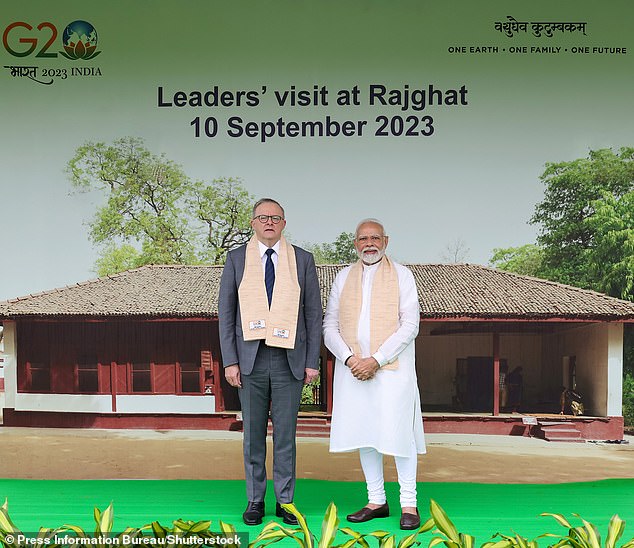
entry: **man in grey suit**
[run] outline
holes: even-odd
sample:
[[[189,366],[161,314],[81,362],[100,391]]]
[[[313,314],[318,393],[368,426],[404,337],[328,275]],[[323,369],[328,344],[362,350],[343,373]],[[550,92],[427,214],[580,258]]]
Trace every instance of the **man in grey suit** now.
[[[228,253],[221,280],[219,296],[219,318],[220,340],[225,376],[229,384],[239,389],[244,428],[243,449],[248,506],[242,516],[246,525],[260,524],[265,513],[264,501],[266,488],[266,440],[269,411],[273,426],[273,476],[276,501],[276,515],[288,524],[297,524],[296,517],[279,505],[294,501],[296,447],[295,440],[297,418],[303,385],[317,379],[321,337],[322,308],[319,285],[313,255],[302,249],[288,244],[282,235],[286,222],[283,208],[275,200],[264,198],[255,203],[251,225],[255,234],[250,242]]]

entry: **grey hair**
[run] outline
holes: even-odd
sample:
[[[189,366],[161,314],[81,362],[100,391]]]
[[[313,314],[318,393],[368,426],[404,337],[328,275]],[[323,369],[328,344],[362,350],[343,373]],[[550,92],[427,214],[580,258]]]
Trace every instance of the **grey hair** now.
[[[272,203],[276,205],[281,209],[283,219],[285,215],[284,209],[279,202],[271,198],[261,198],[254,204],[252,212],[252,217],[255,218],[256,214],[256,209],[261,205],[265,203]]]
[[[375,224],[380,226],[384,236],[385,236],[385,228],[382,222],[375,218],[365,218],[360,221],[357,225],[355,232],[355,240],[357,236],[360,229],[362,225],[367,224]]]

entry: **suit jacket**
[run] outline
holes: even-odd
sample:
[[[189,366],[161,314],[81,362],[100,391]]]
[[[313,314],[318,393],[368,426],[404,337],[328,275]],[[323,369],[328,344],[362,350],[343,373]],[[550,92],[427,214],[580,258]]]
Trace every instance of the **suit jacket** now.
[[[320,290],[313,255],[298,247],[294,246],[300,295],[297,331],[294,349],[287,349],[288,362],[295,378],[304,379],[304,368],[318,369],[321,340],[322,308]],[[239,363],[241,374],[247,375],[252,372],[260,340],[247,341],[243,339],[240,309],[238,299],[238,288],[243,277],[246,254],[246,244],[228,253],[221,279],[219,295],[219,323],[221,351],[224,367]]]

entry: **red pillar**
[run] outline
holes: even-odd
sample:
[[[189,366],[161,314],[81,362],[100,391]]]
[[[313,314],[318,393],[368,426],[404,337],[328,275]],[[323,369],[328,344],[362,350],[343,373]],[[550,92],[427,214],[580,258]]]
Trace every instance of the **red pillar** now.
[[[111,402],[112,412],[116,412],[117,410],[116,393],[117,395],[117,366],[116,362],[111,362],[110,369],[111,396],[112,404]]]
[[[500,410],[500,389],[499,385],[500,369],[500,357],[499,355],[500,337],[498,332],[493,332],[493,365],[494,369],[493,380],[494,385],[493,388],[493,415],[498,417]]]
[[[332,354],[328,350],[326,360],[326,398],[327,396],[326,405],[326,412],[330,415],[332,414],[333,400],[333,391],[334,369],[334,359]]]

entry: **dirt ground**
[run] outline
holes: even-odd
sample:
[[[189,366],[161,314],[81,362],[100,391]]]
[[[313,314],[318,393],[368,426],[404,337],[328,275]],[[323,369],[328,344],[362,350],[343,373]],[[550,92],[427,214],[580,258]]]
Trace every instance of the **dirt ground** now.
[[[47,479],[243,479],[241,434],[233,432],[69,429],[44,429],[0,427],[0,459],[3,478]],[[502,436],[480,436],[453,434],[430,434],[426,436],[428,453],[419,457],[419,481],[434,482],[519,483],[554,483],[588,481],[612,478],[634,478],[634,437],[626,436],[626,443],[618,444],[596,443],[555,443],[533,438]],[[357,452],[332,454],[328,450],[328,440],[321,438],[298,438],[298,477],[344,481],[363,481]],[[396,480],[393,459],[386,458],[386,480]]]

